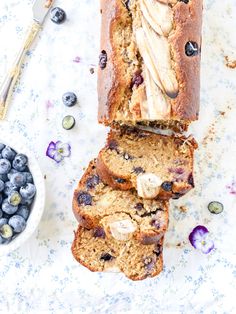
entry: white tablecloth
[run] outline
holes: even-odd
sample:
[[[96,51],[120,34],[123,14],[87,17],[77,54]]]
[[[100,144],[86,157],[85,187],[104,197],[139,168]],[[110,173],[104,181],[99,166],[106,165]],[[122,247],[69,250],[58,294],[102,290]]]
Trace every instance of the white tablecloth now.
[[[74,230],[77,225],[71,210],[72,194],[77,182],[90,159],[94,158],[104,143],[107,130],[97,124],[96,66],[99,53],[99,32],[100,24],[99,1],[89,0],[71,1],[56,1],[67,12],[67,21],[59,26],[47,19],[43,30],[27,58],[20,81],[16,89],[8,117],[9,132],[20,134],[37,157],[44,175],[47,191],[46,207],[42,220],[37,230],[27,243],[13,253],[0,259],[0,313],[7,313],[156,313],[236,313],[235,293],[236,289],[236,110],[236,69],[231,69],[225,66],[225,56],[236,60],[236,40],[235,23],[236,9],[235,0],[218,1],[208,0],[204,1],[204,24],[202,54],[202,73],[201,112],[199,121],[194,124],[191,130],[198,140],[200,148],[196,154],[195,176],[196,188],[178,201],[172,202],[170,217],[170,227],[166,238],[164,251],[165,265],[163,273],[155,279],[148,279],[142,282],[131,282],[120,274],[108,273],[104,274],[92,273],[75,262],[70,251]],[[32,0],[0,0],[0,81],[12,62],[17,49],[21,44],[30,21]],[[193,249],[188,241],[189,232],[198,224],[204,224],[212,234],[216,249],[207,256]],[[72,155],[59,165],[44,155],[49,142],[58,140],[71,143]],[[79,105],[67,109],[61,102],[62,93],[73,90],[78,96]],[[73,114],[76,119],[76,127],[70,131],[62,130],[61,121],[66,114]],[[213,200],[221,201],[226,209],[219,215],[210,214],[206,205]],[[182,205],[188,209],[186,213],[181,213],[178,208]],[[90,73],[91,67],[95,67],[95,74]]]

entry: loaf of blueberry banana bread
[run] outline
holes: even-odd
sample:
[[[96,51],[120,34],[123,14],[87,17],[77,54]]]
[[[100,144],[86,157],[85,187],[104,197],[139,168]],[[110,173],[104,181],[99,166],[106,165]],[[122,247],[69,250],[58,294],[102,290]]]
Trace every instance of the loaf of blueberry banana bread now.
[[[171,128],[179,131],[187,129],[189,123],[198,118],[199,105],[200,73],[201,30],[202,18],[202,0],[109,0],[101,0],[102,25],[101,30],[101,53],[99,59],[98,86],[99,108],[98,118],[100,122],[109,125],[113,123],[126,124],[142,124],[165,128]]]
[[[194,187],[193,172],[193,158],[194,150],[198,145],[192,137],[177,136],[175,135],[170,136],[162,135],[136,129],[120,128],[122,129],[114,129],[109,132],[106,146],[100,151],[97,162],[97,170],[99,175],[103,182],[114,188],[118,188],[124,190],[135,188],[141,198],[148,199],[158,198],[163,199],[178,198],[186,193]]]
[[[105,233],[107,238],[112,238],[121,241],[127,241],[131,239],[135,239],[140,242],[147,245],[154,243],[164,236],[168,226],[168,201],[146,200],[139,198],[135,190],[129,190],[125,191],[119,190],[115,190],[101,181],[96,169],[96,161],[94,160],[89,165],[79,183],[77,188],[74,193],[73,204],[73,211],[75,216],[82,226],[89,229],[96,228],[97,232]]]
[[[72,246],[72,254],[77,261],[90,270],[94,272],[112,271],[117,270],[123,272],[125,276],[132,280],[142,280],[149,277],[157,276],[163,270],[163,259],[162,255],[163,243],[163,239],[152,245],[144,245],[134,239],[125,242],[116,240],[112,238],[107,238],[104,233],[98,233],[96,229],[87,229],[80,226],[75,234],[75,237]]]

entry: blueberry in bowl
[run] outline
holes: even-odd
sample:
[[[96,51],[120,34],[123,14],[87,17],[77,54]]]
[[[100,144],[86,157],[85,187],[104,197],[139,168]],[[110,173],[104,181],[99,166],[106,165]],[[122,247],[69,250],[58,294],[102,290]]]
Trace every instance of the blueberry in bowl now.
[[[0,152],[1,156],[0,161],[0,256],[7,254],[21,246],[34,232],[40,221],[44,209],[45,193],[44,180],[37,162],[31,152],[22,144],[22,140],[14,136],[12,138],[7,134],[2,133],[5,135],[0,136]]]

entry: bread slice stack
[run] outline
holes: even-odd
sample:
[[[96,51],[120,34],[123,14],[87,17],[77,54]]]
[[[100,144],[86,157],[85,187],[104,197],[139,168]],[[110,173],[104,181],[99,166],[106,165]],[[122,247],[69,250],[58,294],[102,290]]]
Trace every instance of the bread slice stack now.
[[[199,100],[199,85],[202,2],[198,0],[185,1],[169,0],[113,0],[107,1],[101,0],[102,25],[101,40],[101,53],[99,59],[98,84],[99,111],[98,116],[99,122],[110,126],[106,144],[95,159],[91,162],[80,180],[74,193],[73,204],[73,211],[79,223],[72,246],[72,253],[77,261],[92,271],[120,270],[131,280],[140,280],[158,275],[163,270],[163,247],[165,234],[168,228],[169,203],[170,199],[177,199],[184,195],[194,187],[193,167],[194,163],[194,151],[198,146],[191,136],[182,135],[182,131],[187,129],[189,124],[198,118]],[[160,134],[159,129],[167,129],[172,131],[171,135]],[[141,126],[148,126],[149,130],[143,130]]]

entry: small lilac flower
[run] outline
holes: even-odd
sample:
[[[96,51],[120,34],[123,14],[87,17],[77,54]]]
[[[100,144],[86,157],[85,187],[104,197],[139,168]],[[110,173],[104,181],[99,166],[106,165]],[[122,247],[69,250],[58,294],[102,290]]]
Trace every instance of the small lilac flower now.
[[[49,143],[46,153],[46,156],[52,159],[58,163],[62,161],[65,157],[69,157],[71,154],[71,146],[67,143],[62,143],[61,141],[57,141],[55,144],[53,141]]]
[[[203,253],[206,254],[210,253],[213,248],[214,250],[214,244],[212,240],[210,239],[208,230],[205,226],[201,226],[199,225],[193,229],[189,236],[189,240],[191,244],[194,248],[199,250]]]

